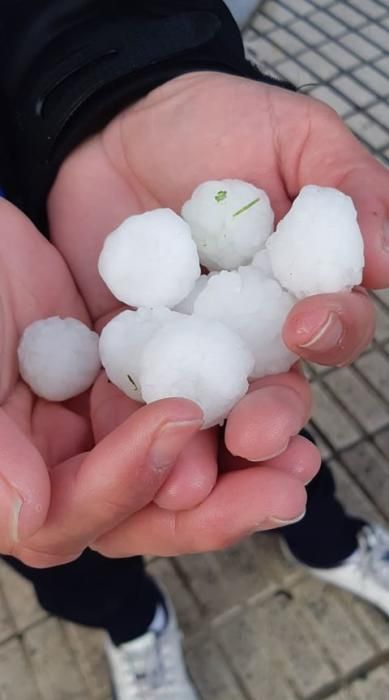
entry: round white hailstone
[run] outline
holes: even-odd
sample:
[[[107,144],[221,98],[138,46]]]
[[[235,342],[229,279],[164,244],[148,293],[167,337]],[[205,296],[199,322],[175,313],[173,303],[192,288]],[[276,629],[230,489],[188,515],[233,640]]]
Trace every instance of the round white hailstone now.
[[[262,249],[256,253],[251,264],[256,268],[262,272],[266,277],[274,277],[271,262],[269,253],[267,249]]]
[[[69,318],[52,317],[32,323],[25,330],[19,343],[18,352],[19,368],[21,376],[36,395],[49,401],[64,401],[80,394],[88,389],[93,383],[96,378],[100,368],[100,363],[98,351],[98,335],[77,319]]]
[[[204,415],[204,428],[221,423],[227,416],[232,408],[245,394],[248,388],[247,378],[251,372],[254,364],[254,358],[239,336],[219,322],[194,316],[183,316],[166,325],[154,334],[145,347],[141,360],[140,382],[143,396],[147,403],[170,397],[181,397],[194,401],[202,408]]]
[[[117,299],[131,306],[142,306],[149,307],[164,306],[173,307],[189,294],[201,273],[198,254],[188,225],[170,209],[158,209],[128,218],[113,232],[106,239],[98,263],[99,273],[110,290]]]
[[[267,243],[274,275],[284,287],[299,298],[316,294],[346,291],[361,283],[364,264],[364,253],[363,240],[357,220],[357,214],[351,198],[335,189],[310,185],[303,188],[293,204],[290,210],[278,225],[276,231],[269,239]]]
[[[276,280],[265,277],[261,271],[251,266],[245,266],[236,271],[223,271],[212,277],[196,301],[194,307],[194,314],[220,321],[239,334],[254,355],[255,365],[250,374],[251,379],[258,378],[271,374],[287,371],[298,359],[285,345],[282,338],[282,329],[287,316],[295,302],[292,296],[283,290]]]
[[[155,309],[141,308],[136,311],[127,310],[122,312],[112,319],[103,329],[100,337],[99,346],[100,358],[109,380],[119,388],[131,399],[142,402],[143,398],[140,388],[139,377],[141,356],[145,346],[155,332],[166,323],[179,315],[165,307],[160,307]]]
[[[191,199],[185,203],[182,209],[182,216],[190,225],[193,237],[196,242],[202,264],[210,270],[231,269],[250,263],[254,255],[263,245],[273,230],[274,216],[268,196],[265,192],[248,183],[238,180],[211,181],[201,184],[194,192]]]

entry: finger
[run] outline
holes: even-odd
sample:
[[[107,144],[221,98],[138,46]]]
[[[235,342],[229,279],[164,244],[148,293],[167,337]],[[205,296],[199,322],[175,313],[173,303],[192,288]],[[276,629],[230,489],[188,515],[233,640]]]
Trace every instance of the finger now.
[[[0,240],[2,268],[2,280],[7,276],[7,283],[10,287],[12,300],[12,313],[17,325],[17,329],[20,335],[28,325],[37,320],[55,315],[74,317],[89,325],[90,321],[83,301],[62,257],[50,242],[44,238],[27,217],[7,200],[0,198],[0,210],[2,235]]]
[[[12,552],[18,541],[23,540],[36,532],[44,523],[48,510],[50,498],[50,483],[46,466],[39,452],[18,428],[14,422],[8,417],[4,410],[0,409],[0,552],[4,554]]]
[[[302,517],[305,511],[306,499],[306,492],[302,483],[279,470],[252,467],[246,470],[222,475],[211,495],[198,507],[192,510],[178,513],[161,509],[154,504],[144,509],[95,542],[93,548],[108,557],[124,557],[142,553],[164,556],[219,550],[231,545],[246,536],[255,532],[279,527],[286,522]]]
[[[217,456],[217,442],[215,430],[202,431],[194,437],[180,455],[170,474],[153,501],[161,508],[169,510],[188,510],[197,506],[208,497],[215,485],[218,473]]]
[[[292,310],[287,319],[283,332],[284,341],[292,351],[298,354],[303,358],[320,364],[336,366],[350,363],[356,359],[372,340],[375,328],[375,312],[373,303],[365,292],[357,290],[352,293],[328,294],[307,298],[299,302]]]
[[[389,284],[389,171],[367,154],[365,167],[357,168],[343,179],[340,185],[340,189],[352,198],[358,212],[358,219],[364,239],[365,263],[363,281],[366,288],[386,288]]]
[[[267,462],[266,466],[283,471],[302,482],[305,487],[317,474],[320,468],[321,462],[321,456],[319,450],[312,442],[300,435],[291,438],[287,450],[280,455]]]
[[[321,461],[321,456],[319,450],[313,443],[302,436],[299,435],[291,438],[287,449],[280,455],[266,462],[258,463],[258,467],[267,467],[280,470],[301,481],[306,486],[316,475],[320,467]],[[221,459],[224,471],[236,471],[240,469],[246,469],[253,466],[250,462],[241,458],[233,456],[225,449],[220,458]]]
[[[89,520],[89,530],[94,535],[97,530],[112,526],[116,521],[141,508],[154,498],[167,478],[181,452],[201,427],[203,418],[201,410],[196,404],[182,399],[166,399],[140,408],[96,445],[94,449],[85,460],[77,477],[77,490],[73,495],[74,500],[73,509],[83,514],[85,521]],[[94,503],[87,503],[91,489],[93,489]],[[85,533],[85,527],[76,528],[76,534]]]
[[[179,457],[170,474],[156,496],[155,500],[160,507],[176,510],[182,510],[194,507],[208,496],[213,487],[217,477],[216,440],[214,431],[201,431],[187,446]],[[117,387],[107,381],[105,373],[101,373],[92,391],[93,429],[96,442],[98,442],[121,424],[136,411],[140,409],[141,405],[125,396]]]
[[[83,460],[74,459],[56,467],[51,472],[52,496],[49,514],[44,529],[27,543],[29,550],[22,554],[31,566],[45,566],[47,561],[57,563],[78,554],[94,539],[152,501],[166,479],[180,452],[202,425],[202,413],[198,406],[188,401],[177,399],[169,399],[143,407],[103,439]]]
[[[358,213],[358,218],[364,240],[366,264],[364,274],[364,284],[370,288],[380,288],[389,286],[389,249],[388,245],[389,195],[389,171],[376,160],[369,153],[351,133],[334,111],[316,101],[308,103],[305,97],[308,108],[305,121],[306,127],[306,137],[301,141],[299,154],[295,152],[289,159],[290,168],[286,178],[293,196],[297,195],[302,186],[311,183],[338,188],[352,198]]]
[[[286,449],[291,437],[298,434],[309,418],[311,406],[311,399],[309,387],[305,379],[295,371],[266,378],[257,381],[252,384],[250,393],[241,400],[232,410],[227,421],[225,433],[225,441],[227,448],[232,454],[254,462],[259,462],[271,459],[281,453]]]

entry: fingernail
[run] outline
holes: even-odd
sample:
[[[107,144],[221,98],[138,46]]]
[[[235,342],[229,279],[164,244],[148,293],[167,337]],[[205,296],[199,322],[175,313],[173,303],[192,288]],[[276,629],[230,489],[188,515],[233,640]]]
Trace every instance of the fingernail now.
[[[8,536],[12,542],[16,542],[19,540],[18,533],[19,517],[23,505],[23,501],[13,487],[2,477],[0,477],[0,508],[3,514],[7,514],[8,528]]]
[[[157,434],[153,442],[149,451],[149,458],[152,465],[156,470],[165,470],[174,464],[179,455],[190,439],[200,428],[203,422],[200,419],[190,420],[165,424]]]
[[[386,252],[389,252],[389,220],[384,221],[383,230],[383,235],[382,239],[383,247]]]
[[[266,455],[261,455],[260,457],[254,458],[245,458],[250,462],[263,462],[271,460],[284,453],[288,447],[290,442],[290,437],[288,437],[284,444],[279,448],[273,452]]]
[[[344,332],[343,325],[338,315],[334,312],[330,312],[326,320],[315,334],[307,341],[299,345],[299,347],[312,350],[316,352],[327,352],[335,348],[340,342]]]
[[[300,515],[293,519],[289,520],[283,520],[276,517],[270,517],[270,521],[275,524],[281,527],[282,527],[294,524],[299,522],[304,518],[306,514],[306,510],[304,510]]]

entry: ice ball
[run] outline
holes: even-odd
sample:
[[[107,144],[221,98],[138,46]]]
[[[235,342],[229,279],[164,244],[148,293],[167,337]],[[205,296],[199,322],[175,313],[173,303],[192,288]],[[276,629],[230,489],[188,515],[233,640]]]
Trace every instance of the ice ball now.
[[[282,340],[282,329],[287,316],[296,301],[288,292],[284,291],[276,280],[265,277],[262,272],[254,267],[247,266],[235,271],[221,271],[208,280],[207,286],[199,295],[194,306],[195,315],[218,320],[236,332],[250,349],[255,359],[255,364],[250,374],[250,379],[287,371],[299,358],[289,350]]]
[[[170,397],[182,397],[196,402],[204,411],[204,428],[221,423],[227,416],[232,408],[245,394],[248,388],[248,377],[254,365],[254,358],[240,337],[220,322],[204,318],[183,316],[168,323],[155,333],[147,344],[141,358],[140,381],[143,397],[147,403]]]
[[[36,395],[49,401],[64,401],[80,394],[88,389],[93,383],[97,376],[100,366],[98,347],[98,335],[77,319],[71,318],[63,319],[57,316],[37,321],[26,328],[21,338],[18,349],[19,370],[22,377]]]
[[[331,293],[349,290],[354,286],[361,283],[364,264],[364,252],[363,239],[357,220],[357,213],[351,198],[336,189],[309,185],[302,189],[286,216],[280,221],[274,234],[268,239],[267,246],[274,275],[283,287],[299,298],[322,293]]]
[[[130,398],[137,401],[143,401],[139,378],[141,356],[145,346],[153,334],[163,325],[179,315],[165,307],[158,307],[154,309],[140,308],[136,311],[125,310],[112,319],[103,329],[100,337],[99,346],[100,358],[109,380],[124,392]]]
[[[269,198],[265,192],[248,183],[238,180],[227,179],[218,181],[209,181],[198,186],[192,195],[191,199],[185,203],[182,209],[182,216],[190,225],[193,238],[196,242],[201,262],[208,270],[235,269],[250,262],[255,254],[264,244],[273,229],[274,217]]]
[[[131,216],[106,238],[98,263],[99,273],[114,296],[119,300],[131,306],[140,307],[175,306],[189,294],[201,273],[198,254],[188,224],[170,209],[157,209],[140,215]]]

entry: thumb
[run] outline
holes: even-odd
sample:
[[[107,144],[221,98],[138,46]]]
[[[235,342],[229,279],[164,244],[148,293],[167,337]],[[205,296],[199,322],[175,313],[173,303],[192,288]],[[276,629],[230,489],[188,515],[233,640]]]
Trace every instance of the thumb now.
[[[167,399],[145,406],[130,402],[117,405],[111,395],[109,403],[101,406],[99,421],[109,406],[111,407],[111,423],[107,417],[106,429],[109,424],[110,430],[84,460],[77,475],[77,489],[71,495],[65,511],[69,514],[73,510],[72,523],[83,521],[82,527],[76,529],[80,535],[88,519],[90,535],[94,540],[97,532],[113,526],[122,519],[142,508],[152,500],[165,482],[181,452],[200,428],[203,420],[201,409],[195,404],[187,400],[175,398]],[[91,413],[95,431],[104,432],[104,424],[96,422],[96,412],[92,397]],[[94,395],[94,401],[98,401],[97,391]]]
[[[202,410],[190,401],[172,398],[141,407],[123,422],[120,417],[118,426],[101,439],[91,452],[56,466],[51,472],[52,494],[50,510],[44,529],[27,543],[28,547],[22,554],[25,562],[33,566],[51,566],[74,558],[97,538],[151,502],[168,476],[179,454],[202,425]],[[92,396],[91,416],[95,416]],[[111,427],[119,417],[117,413]]]
[[[44,523],[48,510],[50,498],[50,483],[47,468],[39,452],[8,416],[3,409],[0,409],[0,552],[4,554],[11,553],[18,542],[34,534]]]
[[[381,288],[389,286],[389,170],[379,163],[365,148],[349,130],[334,111],[320,103],[310,101],[311,109],[311,119],[307,120],[308,135],[296,166],[295,161],[293,174],[289,177],[291,189],[298,191],[303,186],[311,183],[338,188],[352,198],[358,213],[358,218],[364,241],[366,263],[364,273],[364,285],[369,288]]]

